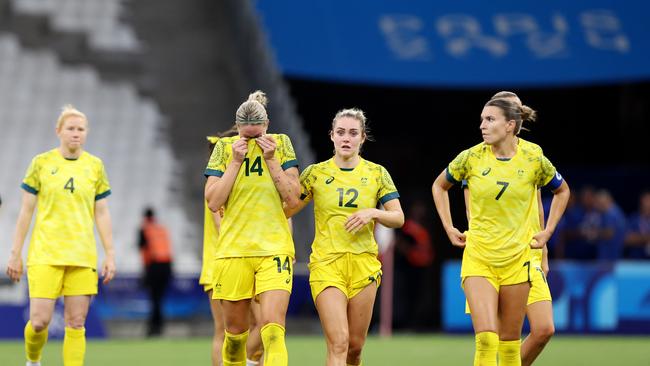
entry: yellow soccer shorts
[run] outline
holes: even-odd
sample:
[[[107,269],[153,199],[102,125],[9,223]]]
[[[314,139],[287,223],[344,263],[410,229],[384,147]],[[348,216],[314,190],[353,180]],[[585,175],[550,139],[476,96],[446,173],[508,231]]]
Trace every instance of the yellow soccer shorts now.
[[[507,265],[501,266],[496,266],[483,259],[478,256],[474,255],[466,248],[463,254],[461,269],[461,287],[467,277],[485,277],[498,292],[501,286],[513,285],[531,281],[531,264],[529,251],[522,251],[521,254],[513,258]]]
[[[319,294],[328,287],[334,287],[340,290],[350,299],[354,297],[366,287],[371,284],[376,283],[377,288],[380,285],[382,273],[381,268],[381,263],[375,254],[369,253],[354,254],[350,253],[345,253],[333,261],[326,264],[322,263],[310,263],[310,276],[309,281],[314,302]]]
[[[518,256],[514,258],[508,265],[501,267],[492,265],[478,256],[475,256],[466,248],[463,254],[461,269],[461,288],[466,278],[471,277],[483,277],[493,286],[498,293],[501,286],[513,285],[527,282],[532,283],[532,272],[529,251],[524,251]],[[470,313],[469,305],[466,300],[465,313]]]
[[[531,276],[531,287],[527,303],[527,306],[540,301],[552,301],[550,290],[547,280],[542,270],[540,263],[533,262],[530,274]]]
[[[98,275],[96,269],[87,267],[69,266],[37,265],[30,265],[27,269],[27,273],[29,292],[30,298],[39,298],[56,299],[61,296],[69,296],[96,295],[98,291]]]
[[[287,254],[273,256],[222,258],[216,260],[213,273],[213,289],[212,298],[233,301],[237,301],[245,299],[251,299],[264,292],[272,290],[284,290],[291,293],[293,281],[293,258]]]

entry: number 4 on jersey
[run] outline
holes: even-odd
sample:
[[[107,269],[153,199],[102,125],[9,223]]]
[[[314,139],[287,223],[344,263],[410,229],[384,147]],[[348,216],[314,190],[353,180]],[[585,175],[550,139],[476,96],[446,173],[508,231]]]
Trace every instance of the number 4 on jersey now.
[[[66,183],[64,187],[64,189],[70,190],[71,193],[74,193],[75,188],[74,185],[74,179],[72,176]]]

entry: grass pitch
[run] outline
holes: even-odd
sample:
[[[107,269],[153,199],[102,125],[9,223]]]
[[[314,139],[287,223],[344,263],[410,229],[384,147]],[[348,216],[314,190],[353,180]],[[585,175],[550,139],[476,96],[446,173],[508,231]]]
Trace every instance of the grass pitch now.
[[[150,340],[134,339],[98,341],[92,340],[87,343],[86,366],[111,366],[120,365],[147,366],[151,365],[162,366],[210,365],[210,338],[190,338],[188,339],[164,339]],[[370,336],[364,349],[363,360],[365,366],[402,365],[455,365],[472,366],[474,342],[473,336],[423,335],[400,335],[387,339]],[[650,337],[555,336],[534,366],[587,365],[591,366],[604,365],[650,366]],[[325,344],[322,336],[289,336],[287,340],[290,365],[325,365]],[[0,366],[25,365],[23,343],[19,341],[0,341]],[[62,366],[61,355],[62,342],[52,341],[45,346],[42,362],[43,366]]]

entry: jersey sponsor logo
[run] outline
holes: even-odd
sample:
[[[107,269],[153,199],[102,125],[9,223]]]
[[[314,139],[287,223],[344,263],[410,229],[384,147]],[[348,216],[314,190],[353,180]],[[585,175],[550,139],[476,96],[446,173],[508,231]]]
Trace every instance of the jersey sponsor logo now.
[[[329,185],[329,184],[333,182],[335,178],[333,176],[329,176],[331,177],[329,178],[324,182]]]
[[[491,168],[490,167],[486,168],[484,171],[483,169],[482,175],[485,176],[489,174],[491,170]]]

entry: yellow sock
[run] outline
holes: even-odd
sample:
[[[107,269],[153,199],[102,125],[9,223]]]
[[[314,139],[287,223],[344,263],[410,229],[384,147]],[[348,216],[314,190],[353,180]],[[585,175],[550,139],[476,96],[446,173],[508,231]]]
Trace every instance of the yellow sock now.
[[[500,341],[498,350],[499,366],[521,366],[521,357],[520,353],[521,345],[521,340],[514,340],[512,341]]]
[[[63,344],[63,360],[64,366],[83,366],[86,347],[85,328],[76,329],[74,328],[66,327]]]
[[[269,323],[261,328],[261,336],[264,348],[264,366],[284,366],[288,365],[288,354],[285,342],[285,328],[276,323]]]
[[[243,333],[235,335],[225,331],[225,336],[222,348],[222,358],[223,366],[246,366],[246,344],[250,330],[247,330]]]
[[[46,328],[37,333],[32,326],[31,321],[28,321],[24,329],[24,334],[26,357],[28,361],[36,362],[40,361],[42,353],[43,348],[46,343],[48,339],[48,329]]]
[[[475,335],[476,343],[476,349],[475,353],[474,366],[497,366],[497,354],[499,347],[499,340],[498,335],[494,332],[481,332]]]

